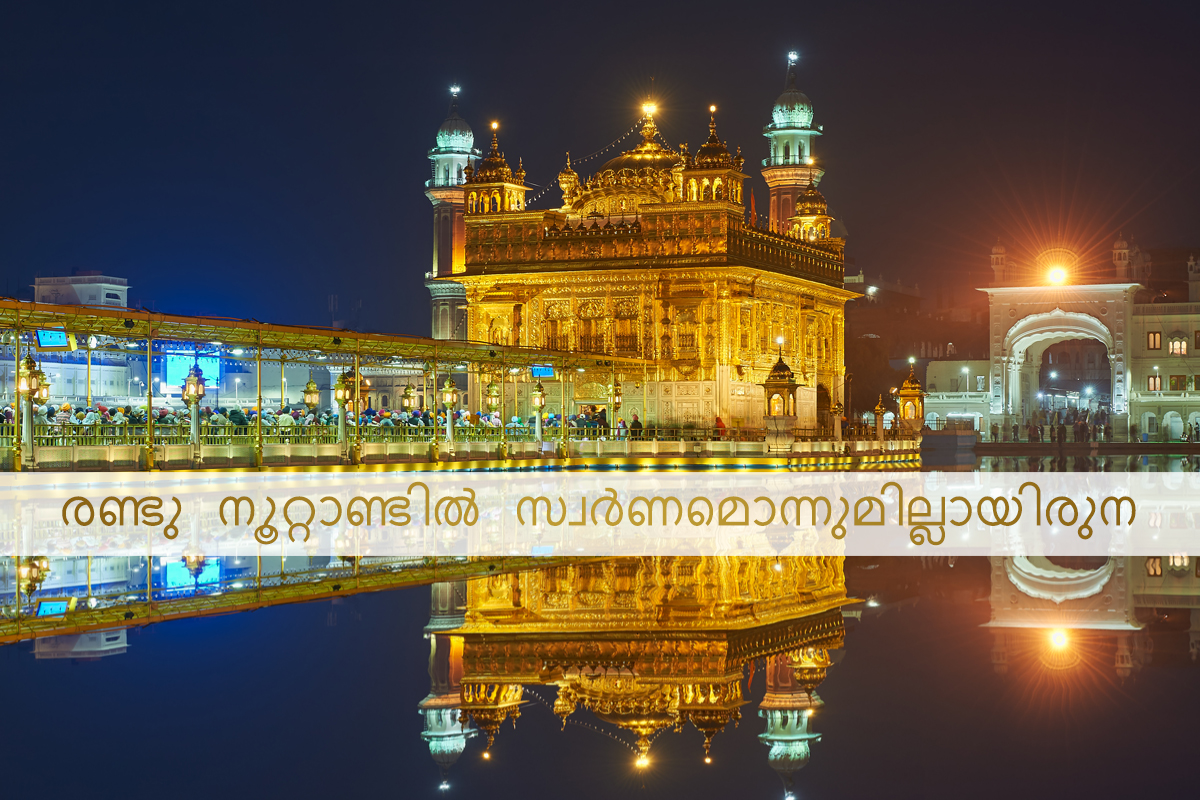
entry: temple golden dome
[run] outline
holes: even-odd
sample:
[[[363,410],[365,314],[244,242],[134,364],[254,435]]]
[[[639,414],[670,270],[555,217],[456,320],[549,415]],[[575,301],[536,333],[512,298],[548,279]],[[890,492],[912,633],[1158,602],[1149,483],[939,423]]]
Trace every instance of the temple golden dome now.
[[[638,171],[648,169],[658,171],[669,171],[681,161],[679,155],[660,145],[655,139],[657,129],[652,116],[648,116],[642,128],[643,141],[635,148],[623,152],[600,167],[596,174],[615,173],[625,170]]]
[[[827,201],[821,192],[816,187],[811,181],[808,186],[797,202],[795,210],[795,214],[799,216],[816,215],[826,215],[828,210]]]
[[[914,367],[910,364],[910,372],[904,381],[901,387],[901,391],[914,391],[918,392],[922,391],[922,386],[920,381],[915,375]]]
[[[707,140],[698,150],[694,158],[694,165],[699,168],[713,168],[740,169],[742,164],[742,158],[731,155],[725,143],[716,135],[715,106],[710,109],[712,113],[709,124],[710,134]]]
[[[523,169],[519,168],[519,180],[514,174],[498,146],[497,127],[493,122],[491,145],[488,154],[472,169],[465,170],[464,174],[468,183],[501,183],[522,182],[525,174]]]
[[[794,374],[790,367],[785,363],[781,355],[771,371],[767,379],[768,381],[773,382],[791,383],[794,382]]]

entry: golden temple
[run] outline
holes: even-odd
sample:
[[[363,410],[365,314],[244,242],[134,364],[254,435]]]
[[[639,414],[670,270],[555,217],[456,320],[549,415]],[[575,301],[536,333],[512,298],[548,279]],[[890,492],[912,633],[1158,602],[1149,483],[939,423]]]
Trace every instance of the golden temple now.
[[[453,110],[438,138],[463,137],[458,151],[431,150],[435,178],[427,192],[435,207],[435,263],[426,283],[434,297],[434,336],[647,359],[648,365],[638,372],[598,370],[547,380],[548,398],[562,398],[567,415],[586,405],[608,406],[617,393],[624,397],[623,413],[660,426],[712,425],[717,416],[733,425],[760,426],[764,410],[762,382],[780,356],[795,366],[798,387],[795,414],[799,427],[826,425],[831,408],[844,401],[844,303],[856,295],[843,289],[845,239],[834,235],[834,221],[817,186],[824,173],[811,147],[822,128],[812,125],[812,104],[795,87],[795,66],[789,62],[787,85],[764,132],[772,147],[761,171],[770,189],[769,221],[762,225],[749,213],[743,155],[718,137],[715,106],[710,109],[708,138],[693,154],[685,143],[673,148],[660,141],[653,103],[643,106],[640,143],[607,162],[585,179],[574,171],[569,158],[557,178],[562,200],[557,209],[529,209],[523,165],[512,170],[500,147],[496,122],[487,154],[476,162],[465,123]],[[520,412],[530,413],[529,394],[513,398]],[[569,392],[550,385],[559,380],[569,381]]]

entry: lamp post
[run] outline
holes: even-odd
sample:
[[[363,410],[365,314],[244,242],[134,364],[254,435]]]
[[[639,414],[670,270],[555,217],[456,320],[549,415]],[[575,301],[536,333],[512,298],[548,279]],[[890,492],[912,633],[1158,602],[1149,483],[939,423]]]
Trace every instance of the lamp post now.
[[[531,394],[531,399],[535,414],[535,438],[539,445],[539,457],[541,454],[540,446],[543,440],[542,433],[542,412],[544,408],[546,400],[545,389],[539,380]]]
[[[195,458],[199,458],[200,428],[199,421],[199,403],[206,394],[206,381],[197,361],[192,367],[182,386],[183,399],[189,410],[190,418],[190,434],[193,445],[197,448]]]
[[[21,363],[17,379],[17,406],[20,412],[22,433],[24,439],[32,449],[34,442],[32,433],[33,405],[35,400],[42,401],[49,397],[49,387],[44,374],[31,355],[27,355]]]
[[[338,430],[337,437],[339,443],[344,443],[346,439],[346,421],[347,407],[350,397],[351,390],[346,380],[347,374],[343,373],[338,378],[333,387],[334,399],[339,409],[338,418]]]
[[[454,406],[458,403],[459,393],[457,387],[453,379],[448,374],[441,390],[442,400],[446,408],[447,442],[449,453],[453,453],[454,438],[453,437],[453,426],[454,428],[453,416]]]

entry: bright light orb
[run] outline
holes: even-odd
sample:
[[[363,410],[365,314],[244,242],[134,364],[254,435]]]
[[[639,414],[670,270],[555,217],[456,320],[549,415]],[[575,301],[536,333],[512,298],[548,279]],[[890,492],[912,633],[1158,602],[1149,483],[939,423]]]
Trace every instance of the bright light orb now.
[[[648,102],[643,104],[642,109],[643,113],[648,116],[652,116],[656,113],[657,109],[656,104],[652,102]]]
[[[787,55],[789,63],[789,65],[794,64],[798,61],[799,56],[797,51],[789,51]]]
[[[710,756],[706,756],[704,760],[705,764],[711,764],[712,760]]]
[[[710,105],[710,113],[715,113],[716,109],[718,108],[714,105]]]
[[[1066,648],[1069,642],[1067,634],[1064,630],[1053,630],[1050,635],[1050,643],[1053,648],[1057,650],[1062,650]]]
[[[452,85],[450,88],[450,92],[452,96],[457,97],[461,90],[459,85]],[[447,787],[448,789],[448,784]]]
[[[648,757],[644,756],[639,756],[635,763],[636,767],[639,769],[646,769],[649,765],[649,761]]]
[[[815,163],[815,159],[812,157],[807,157],[806,160],[806,164],[811,166]]]
[[[784,337],[780,336],[776,338],[776,344],[781,346],[784,342]]]
[[[482,755],[482,756],[485,760],[489,760],[491,756],[489,751],[485,751]]]
[[[1048,274],[1048,279],[1050,283],[1058,285],[1065,282],[1067,275],[1066,270],[1061,267],[1053,267]]]

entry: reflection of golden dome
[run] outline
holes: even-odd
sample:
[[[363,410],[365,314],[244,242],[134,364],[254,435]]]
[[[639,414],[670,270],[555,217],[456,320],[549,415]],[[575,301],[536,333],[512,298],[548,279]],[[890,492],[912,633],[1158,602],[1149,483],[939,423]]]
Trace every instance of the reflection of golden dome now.
[[[709,708],[705,709],[691,710],[687,712],[687,717],[704,736],[704,746],[705,756],[709,754],[711,743],[714,736],[723,730],[730,720],[739,721],[742,714],[736,709]]]

